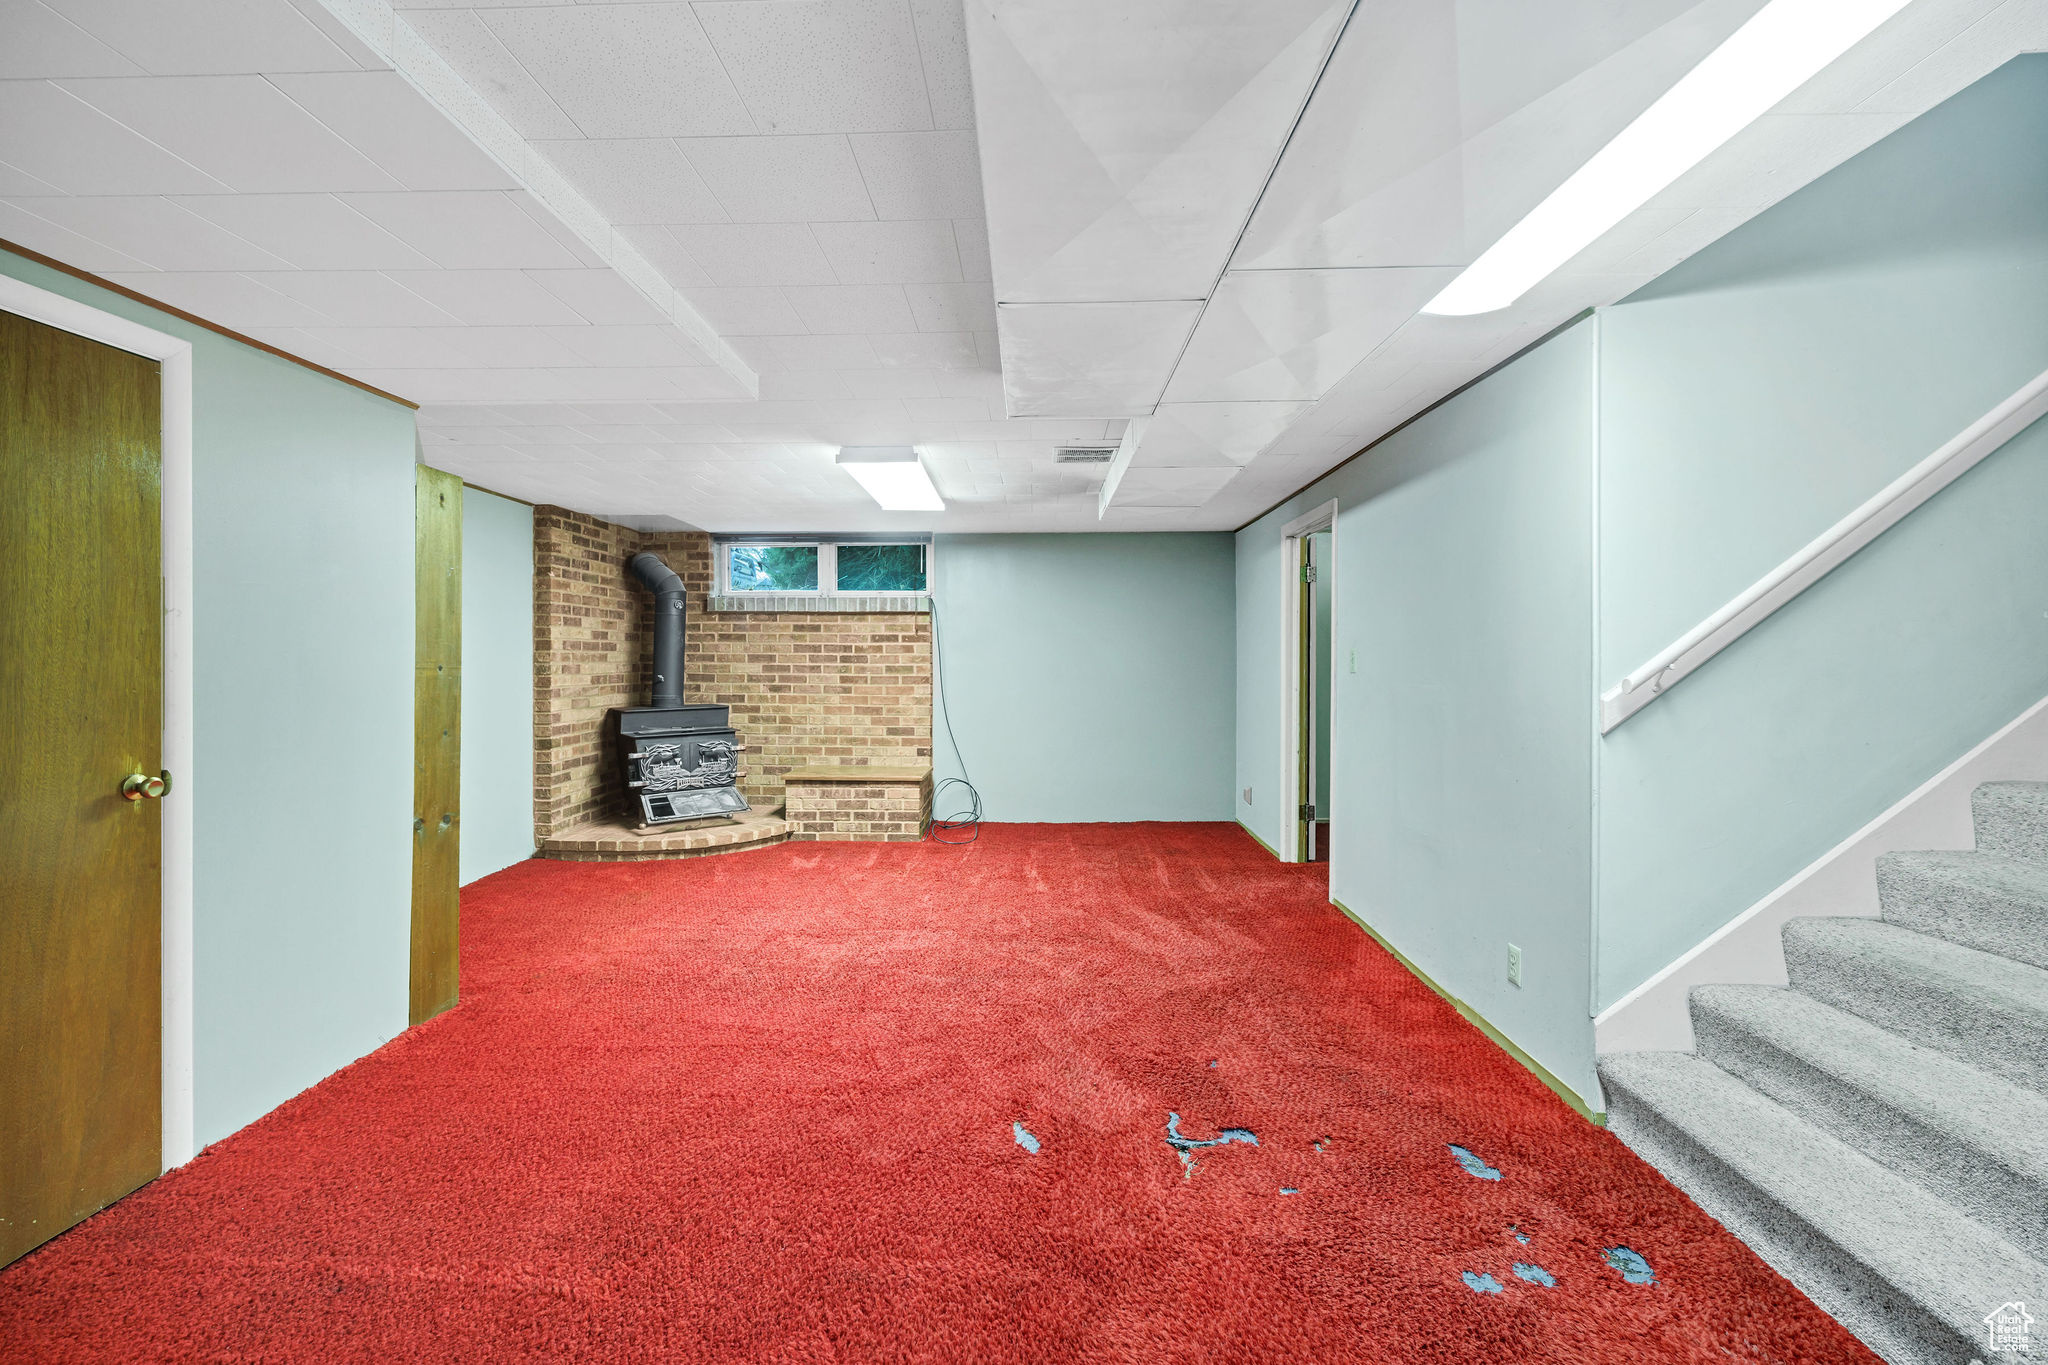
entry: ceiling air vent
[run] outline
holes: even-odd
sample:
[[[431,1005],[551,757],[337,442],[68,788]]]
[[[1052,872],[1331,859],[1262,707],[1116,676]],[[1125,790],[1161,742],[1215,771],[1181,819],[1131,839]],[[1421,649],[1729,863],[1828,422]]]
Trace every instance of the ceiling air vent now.
[[[1060,447],[1056,449],[1056,462],[1063,464],[1098,464],[1109,463],[1115,457],[1116,447]]]

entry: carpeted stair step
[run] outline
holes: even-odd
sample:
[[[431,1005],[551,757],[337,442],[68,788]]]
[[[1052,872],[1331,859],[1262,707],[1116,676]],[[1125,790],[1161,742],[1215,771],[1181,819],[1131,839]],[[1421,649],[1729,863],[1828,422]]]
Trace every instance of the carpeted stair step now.
[[[1981,852],[1888,853],[1878,858],[1876,876],[1884,921],[2039,967],[2048,968],[2048,861],[2030,861]]]
[[[1983,1317],[2007,1301],[2048,1298],[2048,1267],[1914,1182],[1886,1168],[1698,1056],[1673,1053],[1612,1054],[1599,1064],[1611,1130],[1892,1365],[1958,1365],[1973,1358],[2020,1365],[2021,1356],[1984,1352]]]
[[[2048,861],[2048,783],[2010,781],[1981,784],[1972,793],[1972,810],[1977,850],[2010,858]]]
[[[2048,1161],[2048,1099],[1791,990],[1754,986],[1709,986],[1691,992],[1691,1012],[1699,1054],[1793,1113],[1918,1183],[2039,1260],[2048,1261]]]
[[[1786,964],[1792,987],[1822,1002],[1861,1017],[1917,1043],[2041,1093],[2048,1093],[2048,971],[1878,920],[1855,918],[1802,918],[1789,921],[1782,932]]]

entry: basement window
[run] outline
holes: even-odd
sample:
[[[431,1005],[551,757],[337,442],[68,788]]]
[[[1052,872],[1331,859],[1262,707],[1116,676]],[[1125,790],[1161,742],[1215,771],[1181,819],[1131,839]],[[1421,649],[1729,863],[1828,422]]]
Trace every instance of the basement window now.
[[[779,610],[927,610],[933,546],[929,537],[851,536],[824,537],[724,536],[714,540],[717,577],[711,609],[746,611]]]

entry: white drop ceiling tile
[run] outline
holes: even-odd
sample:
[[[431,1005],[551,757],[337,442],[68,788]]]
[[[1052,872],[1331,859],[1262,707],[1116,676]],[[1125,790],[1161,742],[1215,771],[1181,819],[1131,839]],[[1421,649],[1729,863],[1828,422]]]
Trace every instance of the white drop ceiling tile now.
[[[832,284],[837,278],[806,223],[799,223],[670,225],[671,233],[718,287]]]
[[[271,76],[271,81],[297,103],[406,186],[416,190],[483,190],[519,188],[519,182],[396,71],[360,71]]]
[[[1134,465],[1126,469],[1112,498],[1112,508],[1173,507],[1199,507],[1207,503],[1240,473],[1238,468],[1229,466],[1196,467],[1141,468]]]
[[[54,196],[63,193],[58,187],[7,164],[0,162],[0,198],[47,196]]]
[[[806,370],[880,369],[868,339],[862,335],[842,335],[824,336],[795,335],[791,336],[739,338],[731,342],[756,370],[764,372],[773,369]]]
[[[906,0],[792,0],[771,4],[699,0],[694,10],[762,132],[888,131],[931,128],[918,40]]]
[[[635,367],[697,366],[710,363],[705,354],[674,327],[659,325],[595,325],[586,327],[563,327],[550,329],[550,336],[589,363]]]
[[[865,372],[772,370],[760,374],[759,395],[763,401],[804,401],[848,399],[854,396],[847,374]]]
[[[1013,416],[1088,417],[1143,415],[1150,412],[1159,400],[1201,307],[1198,302],[1161,302],[1003,305],[996,310],[1002,343],[1006,410]]]
[[[908,299],[918,330],[936,332],[971,332],[997,326],[996,308],[989,285],[980,283],[909,284],[902,289]]]
[[[18,207],[12,202],[0,201],[0,237],[78,268],[101,273],[149,270],[149,265],[98,241],[80,235],[47,219]]]
[[[877,217],[887,220],[947,218],[982,218],[984,211],[981,174],[974,133],[960,130],[904,133],[856,134],[849,139]]]
[[[393,280],[469,325],[576,325],[586,321],[575,310],[518,270],[406,270],[387,272]],[[470,401],[537,400],[544,395],[514,393]]]
[[[0,81],[0,160],[69,194],[160,194],[221,192],[228,186],[57,85],[38,81]]]
[[[847,137],[837,134],[828,135],[691,138],[680,141],[682,150],[731,220],[752,223],[872,220],[876,215]]]
[[[456,327],[444,329],[422,329],[427,336],[444,336],[451,346],[472,356],[476,362],[491,368],[541,368],[574,367],[591,363],[588,357],[562,340],[554,329],[527,327]],[[563,328],[559,331],[573,331],[578,329]]]
[[[779,287],[743,287],[729,288],[710,287],[689,289],[686,299],[722,337],[785,335],[803,332],[803,324]]]
[[[1864,103],[1899,75],[1939,51],[2000,6],[2001,0],[1943,0],[1934,4],[1910,4],[1774,107],[1775,113],[1828,113],[1863,109]]]
[[[487,26],[587,137],[712,136],[758,131],[688,3],[632,3],[482,11]]]
[[[813,222],[813,234],[843,284],[872,285],[955,282],[968,278],[964,275],[951,220],[876,222]]]
[[[1622,6],[1579,0],[1481,10],[1423,0],[1400,0],[1359,9],[1298,127],[1233,259],[1235,268],[1461,264],[1470,260],[1762,5],[1762,0],[1661,0]]]
[[[962,278],[968,281],[991,282],[993,277],[989,249],[987,223],[978,220],[954,220],[953,226],[956,247],[961,265]]]
[[[259,75],[223,75],[87,79],[64,82],[62,87],[240,192],[320,192],[400,189],[400,183]]]
[[[558,242],[584,268],[610,268],[611,262],[590,243],[583,239],[574,228],[532,193],[525,191],[508,191],[504,197]],[[596,240],[605,242],[608,247],[613,244],[609,228],[593,209],[588,209],[586,214],[579,214],[585,228]]]
[[[648,261],[676,289],[694,289],[710,285],[710,277],[666,227],[659,224],[636,224],[615,228],[618,238]]]
[[[1000,414],[1003,395],[1002,375],[997,371],[982,369],[936,369],[935,376],[941,396],[956,397],[976,397],[991,401],[991,412]]]
[[[911,420],[919,422],[986,421],[991,415],[988,402],[984,399],[935,396],[925,397],[905,396],[905,409]]]
[[[176,271],[251,270],[283,268],[289,263],[161,196],[69,196],[55,198],[16,199],[16,205],[160,269]]]
[[[0,48],[0,79],[36,79],[60,77],[141,74],[144,69],[38,0],[0,0],[0,33],[6,34],[6,45]]]
[[[479,368],[356,369],[351,376],[416,403],[488,403],[548,390],[547,371],[498,370]]]
[[[54,0],[54,6],[74,23],[119,50],[149,73],[187,75],[354,70],[357,64],[296,9],[277,0],[182,0],[174,5],[157,0]]]
[[[686,401],[698,399],[743,398],[737,381],[717,367],[593,367],[544,371],[548,389],[572,401]]]
[[[1891,79],[1856,107],[1856,112],[1897,112],[1915,115],[1945,100],[2019,52],[2048,52],[2048,0],[2009,0]],[[1920,7],[1916,5],[1905,12],[1908,16]]]
[[[1205,311],[1166,391],[1169,401],[1192,401],[1317,399],[1376,348],[1458,273],[1455,267],[1234,272],[1225,277]]]
[[[536,141],[535,148],[615,225],[643,225],[729,221],[729,217],[672,138],[586,139]]]
[[[820,334],[866,333],[902,333],[918,328],[902,285],[831,285],[788,287],[783,292],[809,332]]]
[[[934,373],[925,369],[883,367],[883,368],[840,371],[849,386],[849,398],[864,399],[937,400],[939,396]],[[987,416],[983,404],[982,409],[971,414],[978,418]]]
[[[235,330],[323,323],[327,320],[314,310],[235,272],[156,272],[137,274],[109,271],[104,277],[145,297],[191,313],[217,325]]]
[[[933,127],[942,130],[971,129],[975,127],[969,53],[963,5],[957,0],[909,0],[922,61]]]
[[[913,332],[893,334],[872,334],[869,339],[878,360],[884,367],[920,368],[935,371],[973,370],[980,366],[971,333]]]
[[[318,340],[362,356],[369,368],[421,370],[490,367],[464,343],[463,338],[469,331],[489,329],[382,327],[312,327],[303,329]]]
[[[578,138],[584,133],[471,8],[408,12],[400,17],[439,56],[525,139]]]
[[[434,262],[331,194],[223,194],[174,197],[173,202],[299,267],[321,271],[365,271],[389,268],[430,268]]]
[[[576,257],[503,193],[492,191],[409,192],[343,195],[342,201],[422,252],[436,263],[448,270],[577,267]]]
[[[528,277],[559,298],[590,323],[604,325],[671,325],[671,320],[654,303],[615,272],[603,269],[549,270],[527,270]]]
[[[1243,467],[1282,436],[1289,424],[1310,405],[1305,402],[1169,402],[1160,404],[1148,421],[1129,468],[1198,467]]]
[[[985,169],[995,275],[1003,302],[1200,298],[1222,271],[1348,10],[1348,0],[1267,0],[1255,6],[1221,0],[1183,0],[1179,3],[1066,8],[1047,4],[975,5],[968,10],[979,132],[990,163]]]

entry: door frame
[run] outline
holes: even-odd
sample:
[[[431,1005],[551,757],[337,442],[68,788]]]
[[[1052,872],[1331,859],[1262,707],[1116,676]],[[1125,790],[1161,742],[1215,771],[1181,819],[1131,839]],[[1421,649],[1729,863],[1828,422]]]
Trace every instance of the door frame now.
[[[1300,571],[1303,539],[1317,531],[1331,530],[1330,565],[1334,569],[1337,553],[1334,529],[1339,504],[1334,498],[1288,522],[1281,527],[1282,599],[1281,666],[1282,670],[1281,747],[1284,789],[1292,795],[1283,809],[1278,853],[1284,862],[1303,862],[1306,856],[1298,810],[1303,799],[1299,789],[1303,757],[1300,735],[1304,718],[1302,704],[1307,681],[1302,670],[1301,614],[1305,607]],[[1336,767],[1334,745],[1330,768]]]
[[[167,1171],[195,1156],[194,1079],[194,815],[198,773],[194,765],[192,412],[193,344],[70,298],[0,274],[0,309],[160,363],[162,572],[164,624],[162,756],[175,784],[161,811],[161,992],[162,1168]]]

